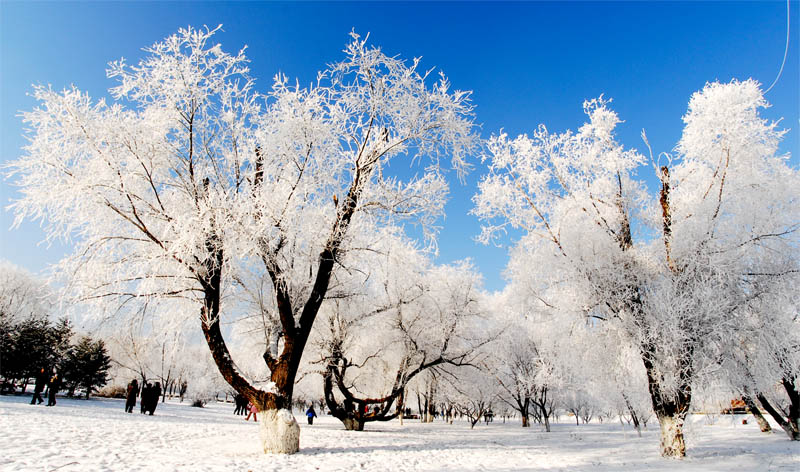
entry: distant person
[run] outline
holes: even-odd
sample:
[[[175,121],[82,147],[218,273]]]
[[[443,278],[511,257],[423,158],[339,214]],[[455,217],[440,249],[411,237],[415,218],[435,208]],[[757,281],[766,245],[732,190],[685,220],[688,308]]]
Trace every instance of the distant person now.
[[[154,386],[150,390],[150,394],[147,407],[147,411],[149,412],[149,415],[153,415],[155,411],[162,393],[160,382],[156,382]]]
[[[144,415],[147,410],[147,406],[149,402],[150,394],[153,387],[151,383],[147,382],[142,388],[141,392],[140,413]]]
[[[254,421],[257,421],[257,409],[255,405],[251,403],[248,403],[247,407],[249,412],[248,413],[246,417],[245,421],[249,421],[249,420],[252,414]]]
[[[41,394],[44,389],[47,382],[47,376],[44,368],[41,368],[39,373],[37,373],[35,380],[35,384],[33,396],[31,401],[31,405],[44,403]]]
[[[52,406],[56,405],[56,394],[60,387],[61,379],[56,371],[51,378],[48,387],[49,389],[47,406]]]
[[[234,401],[236,406],[234,412],[235,415],[243,415],[246,413],[247,405],[247,401],[242,393],[236,393],[238,394],[234,397]]]
[[[313,421],[314,417],[318,417],[314,409],[313,405],[311,405],[306,412],[307,420],[308,418],[308,423],[309,425],[313,425]]]
[[[137,380],[133,379],[128,385],[126,391],[126,398],[125,411],[131,414],[136,404],[136,398],[139,392],[139,388]]]

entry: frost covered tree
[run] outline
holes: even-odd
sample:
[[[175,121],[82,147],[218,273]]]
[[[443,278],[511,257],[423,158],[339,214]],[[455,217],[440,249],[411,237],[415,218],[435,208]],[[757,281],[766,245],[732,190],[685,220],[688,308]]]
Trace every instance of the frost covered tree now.
[[[467,262],[434,267],[427,257],[404,240],[383,235],[358,262],[345,257],[343,263],[357,279],[338,286],[351,286],[348,296],[332,301],[325,310],[326,323],[319,324],[317,341],[326,403],[331,414],[342,421],[347,429],[362,430],[366,422],[388,421],[402,414],[408,385],[418,375],[441,366],[465,366],[475,361],[479,350],[491,337],[482,326],[483,316],[479,287],[480,277]]]
[[[498,399],[519,413],[522,421],[522,427],[530,427],[531,415],[545,426],[546,431],[550,432],[550,421],[554,388],[560,385],[561,370],[558,366],[564,358],[574,357],[573,346],[569,345],[570,338],[563,326],[550,320],[545,321],[534,311],[529,311],[530,305],[524,301],[524,295],[518,292],[519,284],[512,281],[506,288],[493,302],[496,321],[504,330],[493,351],[490,362],[490,370],[499,385]]]
[[[792,440],[800,440],[800,383],[800,320],[798,308],[797,279],[790,284],[783,287],[783,296],[775,296],[753,307],[741,321],[745,329],[737,333],[736,341],[730,345],[724,354],[721,371],[731,387],[738,392],[764,432],[770,432],[771,426],[760,414],[759,403]]]
[[[132,373],[139,377],[140,385],[144,385],[151,380],[158,380],[162,387],[162,401],[166,398],[167,394],[174,390],[179,379],[184,377],[192,362],[184,352],[187,345],[184,335],[188,330],[185,322],[172,325],[176,321],[182,321],[182,317],[170,316],[172,313],[149,314],[146,309],[136,314],[132,314],[124,325],[118,327],[109,335],[107,343],[112,355],[112,363],[116,365],[120,371]]]
[[[24,393],[29,379],[35,377],[43,367],[48,373],[59,363],[66,353],[72,334],[72,329],[65,317],[54,324],[51,320],[55,310],[54,297],[52,291],[43,280],[7,261],[0,261],[0,375],[4,378],[3,387],[21,380]]]
[[[14,324],[29,319],[47,319],[54,307],[52,292],[45,282],[38,279],[32,274],[5,260],[0,260],[0,322]]]
[[[693,385],[719,360],[719,352],[731,339],[745,313],[797,272],[797,260],[781,256],[796,251],[798,231],[798,174],[776,150],[783,132],[759,116],[759,109],[767,105],[756,81],[709,84],[690,99],[683,136],[666,166],[653,165],[661,186],[657,195],[647,191],[646,183],[635,180],[635,172],[646,167],[647,159],[636,151],[627,150],[615,140],[614,129],[620,120],[603,99],[587,101],[584,106],[589,119],[577,132],[551,133],[542,125],[529,137],[524,135],[511,139],[503,133],[489,141],[489,173],[481,182],[474,212],[486,222],[482,236],[486,242],[509,226],[523,230],[513,256],[525,258],[535,281],[531,286],[543,309],[565,305],[616,330],[637,349],[645,369],[652,406],[661,426],[661,454],[679,458],[686,455],[682,427],[691,403]],[[571,294],[566,300],[549,298],[549,292],[566,286]]]
[[[299,427],[289,410],[296,374],[306,343],[341,257],[352,247],[354,235],[406,218],[419,224],[433,242],[435,220],[442,214],[447,187],[439,161],[447,158],[458,172],[466,170],[465,156],[475,143],[469,92],[453,91],[444,75],[437,82],[418,70],[419,60],[408,62],[386,55],[354,34],[342,60],[320,72],[314,84],[303,88],[278,75],[269,94],[256,94],[243,50],[232,56],[212,41],[216,30],[188,28],[146,49],[148,56],[132,67],[121,61],[111,63],[107,75],[120,83],[111,89],[112,102],[95,101],[75,87],[59,92],[40,86],[33,92],[40,106],[24,115],[30,141],[23,156],[9,166],[22,195],[13,205],[17,219],[43,220],[48,239],[66,237],[74,243],[74,253],[59,264],[71,295],[106,306],[126,300],[159,302],[188,317],[197,319],[217,367],[227,382],[259,408],[264,451],[294,453],[299,448]],[[244,306],[238,296],[245,273],[259,273],[271,280],[267,308],[277,323],[262,354],[272,382],[265,388],[256,387],[236,366],[223,335],[222,322]],[[388,164],[397,160],[426,165],[410,178],[393,177]]]
[[[448,403],[452,403],[457,412],[467,418],[472,429],[479,423],[498,401],[497,397],[500,391],[498,384],[489,371],[489,367],[485,365],[480,368],[466,368],[461,370],[457,376],[443,377],[440,387],[442,395]]]

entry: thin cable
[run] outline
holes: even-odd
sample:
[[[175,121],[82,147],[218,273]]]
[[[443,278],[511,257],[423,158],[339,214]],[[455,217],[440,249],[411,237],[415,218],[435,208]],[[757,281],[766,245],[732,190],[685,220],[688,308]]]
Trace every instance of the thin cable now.
[[[789,15],[790,0],[787,0],[786,4],[787,10],[787,17],[786,38],[785,53],[784,51],[783,61],[779,71],[774,81],[770,86],[764,93],[765,94],[769,92],[774,86],[778,81],[784,69],[785,64],[788,53],[789,42],[790,38],[789,30],[790,26],[790,13]]]

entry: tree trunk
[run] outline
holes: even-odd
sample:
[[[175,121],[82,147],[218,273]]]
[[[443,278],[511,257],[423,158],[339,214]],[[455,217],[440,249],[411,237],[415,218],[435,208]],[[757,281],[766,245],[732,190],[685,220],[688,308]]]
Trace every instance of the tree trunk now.
[[[682,431],[685,419],[689,409],[691,398],[691,387],[688,381],[690,375],[682,375],[682,381],[676,393],[669,398],[663,398],[661,390],[661,386],[657,379],[658,374],[651,368],[652,364],[645,362],[648,378],[652,405],[660,425],[661,431],[661,453],[662,457],[684,458],[686,452],[685,443]]]
[[[661,430],[661,455],[665,457],[681,458],[685,457],[685,444],[682,430],[685,418],[685,414],[675,414],[673,415],[657,415]]]
[[[522,417],[522,427],[529,427],[530,425],[529,417],[527,414],[523,414]]]
[[[624,393],[622,395],[625,402],[635,428],[639,437],[642,436],[640,423],[638,416],[635,411],[627,397]]]
[[[661,383],[662,375],[658,370],[655,360],[657,350],[652,341],[645,341],[640,347],[640,352],[648,379],[648,388],[653,409],[658,419],[661,430],[661,453],[662,457],[684,458],[686,453],[685,443],[682,431],[683,425],[691,403],[692,393],[691,383],[693,378],[693,344],[686,345],[679,354],[677,367],[678,383],[676,391],[672,392],[663,392]],[[641,306],[641,300],[638,296],[631,302],[637,306]]]
[[[346,430],[351,431],[363,431],[365,422],[356,418],[346,418],[342,420]]]
[[[796,441],[800,440],[800,430],[797,423],[800,422],[800,395],[794,387],[793,382],[783,379],[783,384],[789,396],[790,400],[789,413],[787,418],[783,417],[780,412],[771,405],[764,395],[759,393],[757,397],[759,401],[764,408],[783,429],[791,440]]]
[[[772,431],[771,427],[768,422],[761,413],[753,398],[747,394],[742,396],[743,401],[747,407],[748,411],[752,414],[759,426],[761,431],[767,433]]]
[[[653,403],[653,407],[660,425],[661,431],[661,454],[663,457],[684,458],[686,453],[685,441],[682,430],[689,407],[691,395],[689,390],[677,393],[674,398],[667,400],[655,395],[651,389],[651,399]],[[684,386],[685,390],[690,387]]]
[[[299,451],[299,447],[300,427],[291,412],[286,409],[268,409],[263,411],[259,411],[260,419],[260,434],[263,451],[267,453],[293,454]]]

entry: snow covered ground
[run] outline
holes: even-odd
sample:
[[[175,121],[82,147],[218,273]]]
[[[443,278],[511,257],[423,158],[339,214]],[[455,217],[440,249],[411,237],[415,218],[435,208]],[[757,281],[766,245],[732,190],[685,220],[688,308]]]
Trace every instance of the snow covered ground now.
[[[547,434],[535,426],[524,431],[515,420],[503,425],[502,418],[487,426],[479,423],[472,431],[465,421],[451,425],[440,422],[424,425],[414,421],[368,424],[365,432],[344,431],[339,421],[324,415],[309,427],[301,416],[301,453],[291,456],[276,456],[259,453],[258,426],[232,414],[233,404],[213,404],[201,409],[178,403],[160,404],[154,416],[124,413],[123,400],[109,399],[73,400],[59,397],[56,407],[29,406],[30,396],[0,396],[0,471],[126,471],[131,470],[180,471],[470,471],[569,470],[616,471],[620,470],[761,471],[800,471],[800,443],[790,442],[782,431],[765,435],[750,420],[748,426],[740,423],[745,416],[694,416],[687,435],[688,457],[682,461],[661,459],[658,454],[658,426],[652,424],[640,439],[631,428],[622,428],[619,423],[576,426],[568,423],[554,425],[553,432]]]

